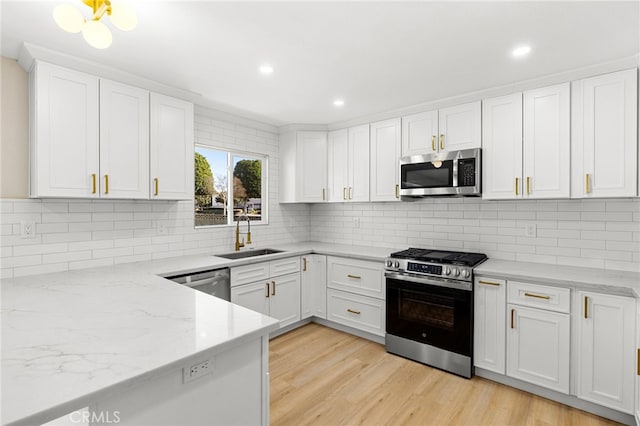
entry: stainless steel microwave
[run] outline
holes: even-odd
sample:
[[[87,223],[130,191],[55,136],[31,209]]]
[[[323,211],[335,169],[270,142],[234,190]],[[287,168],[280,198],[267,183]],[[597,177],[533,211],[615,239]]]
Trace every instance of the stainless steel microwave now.
[[[481,149],[474,149],[454,151],[423,155],[419,155],[402,157],[400,161],[400,194],[403,199],[408,199],[429,196],[481,196]]]

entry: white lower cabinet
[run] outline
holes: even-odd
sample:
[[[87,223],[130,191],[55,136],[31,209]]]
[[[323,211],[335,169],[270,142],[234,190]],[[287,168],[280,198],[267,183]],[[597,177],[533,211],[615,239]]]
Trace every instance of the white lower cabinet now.
[[[382,300],[329,288],[327,291],[327,319],[334,322],[345,325],[380,336],[384,336],[385,330],[385,311],[384,300]]]
[[[232,268],[231,273],[231,302],[280,320],[280,328],[292,324],[300,320],[301,316],[301,290],[300,257],[287,258]]]
[[[564,393],[569,393],[570,331],[570,316],[567,314],[508,304],[509,326],[507,332],[507,375],[519,379]]]
[[[327,259],[325,255],[310,254],[301,257],[301,319],[309,318],[313,316],[326,319],[326,281]]]
[[[640,426],[640,305],[636,304],[636,311],[637,315],[636,324],[636,348],[637,346],[636,357],[637,367],[635,379],[636,383],[635,413],[636,424]]]
[[[634,414],[634,378],[636,374],[635,320],[636,302],[633,298],[582,291],[578,293],[578,312],[576,318],[577,342],[577,397],[630,414]]]
[[[501,374],[505,374],[506,337],[505,332],[506,298],[506,283],[505,279],[487,278],[475,278],[474,289],[474,366]]]

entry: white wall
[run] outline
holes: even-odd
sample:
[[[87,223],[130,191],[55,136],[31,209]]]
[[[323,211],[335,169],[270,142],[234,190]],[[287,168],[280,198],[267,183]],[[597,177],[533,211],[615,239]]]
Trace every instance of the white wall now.
[[[640,199],[536,201],[485,201],[475,198],[429,198],[414,202],[390,203],[319,204],[311,206],[310,236],[312,240],[349,244],[402,248],[419,247],[485,252],[490,258],[592,267],[619,270],[640,271]],[[526,224],[536,224],[537,237],[525,237]],[[360,228],[354,228],[354,218],[359,218]]]
[[[233,250],[235,228],[227,226],[194,230],[193,202],[125,201],[97,200],[60,200],[54,199],[38,200],[3,198],[0,202],[0,270],[2,278],[76,269],[193,254],[211,254]],[[309,227],[309,205],[282,205],[278,204],[278,146],[276,130],[269,131],[270,127],[206,109],[197,107],[195,121],[196,143],[269,155],[269,224],[252,226],[252,239],[255,245],[272,245],[307,240]],[[36,222],[36,238],[26,239],[20,237],[20,224],[23,220]],[[168,235],[158,235],[157,228],[158,221],[167,227]]]

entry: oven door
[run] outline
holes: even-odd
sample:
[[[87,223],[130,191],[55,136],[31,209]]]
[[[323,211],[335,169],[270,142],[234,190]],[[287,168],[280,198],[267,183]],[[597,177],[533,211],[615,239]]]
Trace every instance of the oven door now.
[[[470,283],[462,283],[439,279],[435,279],[418,276],[410,276],[386,271],[386,333],[426,344],[465,356],[472,357],[473,319],[473,300],[472,287]]]

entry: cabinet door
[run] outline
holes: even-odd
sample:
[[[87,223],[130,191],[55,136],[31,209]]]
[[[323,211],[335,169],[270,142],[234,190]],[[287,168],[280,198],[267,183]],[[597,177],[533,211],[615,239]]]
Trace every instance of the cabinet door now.
[[[326,272],[327,261],[326,256],[312,254],[301,257],[302,266],[301,279],[301,315],[302,319],[314,316],[321,318],[326,319],[326,291],[327,287]]]
[[[505,374],[506,329],[505,325],[506,303],[506,281],[493,278],[477,278],[475,282],[474,297],[474,365],[481,368],[501,374]]]
[[[401,120],[398,118],[370,124],[370,201],[399,201],[399,161],[401,154]]]
[[[103,79],[100,83],[100,161],[101,197],[142,199],[149,198],[149,92],[138,88]]]
[[[634,342],[634,326],[635,300],[631,298],[587,292],[579,292],[580,314],[577,319],[578,325],[578,340],[577,397],[621,411],[632,414],[634,406],[634,384],[636,353]]]
[[[270,305],[270,316],[280,320],[280,326],[283,327],[296,322],[300,320],[301,316],[300,283],[300,273],[293,274],[272,278],[271,282]]]
[[[296,163],[297,179],[299,183],[298,190],[298,201],[303,202],[319,202],[326,201],[327,177],[327,136],[326,132],[298,132],[297,137],[297,156]]]
[[[349,154],[348,152],[349,161],[348,194],[348,200],[354,202],[364,202],[369,201],[369,162],[370,144],[369,125],[363,125],[348,129],[349,145]]]
[[[483,178],[482,182],[483,192],[482,197],[486,199],[512,199],[522,197],[522,93],[518,93],[510,95],[483,100],[483,135],[482,170]]]
[[[636,424],[640,424],[640,305],[636,303],[636,349],[636,357],[637,367],[635,379],[636,383],[635,412]]]
[[[572,196],[581,198],[590,197],[609,197],[636,196],[638,158],[637,149],[637,122],[638,118],[637,107],[637,69],[628,70],[599,76],[572,83]]]
[[[438,151],[438,111],[435,110],[402,117],[402,156],[419,155],[425,155],[429,153],[434,153]]]
[[[570,318],[568,314],[547,311],[539,309],[529,308],[508,304],[509,325],[507,332],[507,375],[516,378],[544,387],[568,394],[569,390],[570,330]]]
[[[349,136],[347,128],[341,130],[333,131],[328,133],[327,148],[327,168],[328,172],[327,177],[327,200],[330,202],[340,202],[347,201],[349,181],[348,177],[349,169]]]
[[[193,104],[185,101],[158,94],[151,93],[150,98],[150,183],[151,199],[184,200],[193,199],[194,191],[194,149],[193,128],[194,124],[193,109]]]
[[[524,192],[525,198],[568,198],[570,194],[570,87],[569,83],[524,92],[524,119],[523,164]]]
[[[239,286],[231,287],[231,302],[247,308],[265,315],[269,315],[269,301],[271,289],[271,285],[269,281],[265,280]]]
[[[438,143],[439,151],[448,151],[481,148],[481,101],[476,101],[439,110],[439,134]]]
[[[30,77],[31,88],[30,97],[30,163],[30,196],[35,197],[99,197],[99,174],[98,81],[97,77],[38,61]]]

